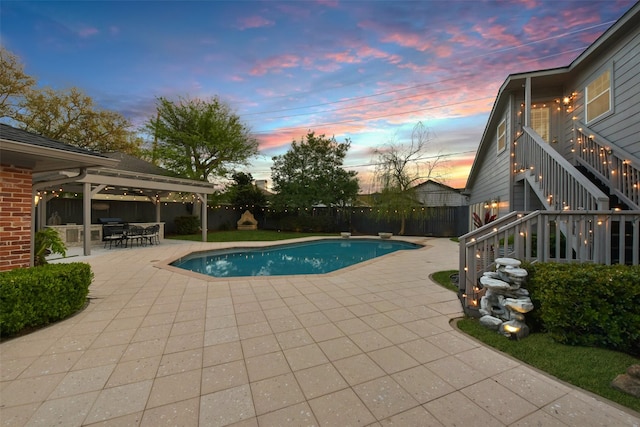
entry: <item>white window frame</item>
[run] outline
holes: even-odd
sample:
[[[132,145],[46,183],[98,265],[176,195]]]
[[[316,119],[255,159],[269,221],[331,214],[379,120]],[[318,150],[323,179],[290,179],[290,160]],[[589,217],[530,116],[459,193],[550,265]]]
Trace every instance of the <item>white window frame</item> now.
[[[613,74],[610,68],[601,73],[588,84],[585,87],[585,123],[590,123],[612,112],[613,98],[613,93],[612,89],[613,85]],[[598,100],[602,100],[602,96],[606,96],[608,101],[608,108],[596,116],[589,118],[589,108],[591,104]],[[608,74],[608,83],[609,86],[595,93],[590,93],[590,88],[591,86],[591,91],[596,90],[593,85],[607,74]]]
[[[506,134],[507,136],[507,130],[506,119],[503,119],[498,125],[496,129],[496,134],[497,152],[498,154],[502,152],[506,149],[507,141]],[[504,127],[502,131],[499,128]]]

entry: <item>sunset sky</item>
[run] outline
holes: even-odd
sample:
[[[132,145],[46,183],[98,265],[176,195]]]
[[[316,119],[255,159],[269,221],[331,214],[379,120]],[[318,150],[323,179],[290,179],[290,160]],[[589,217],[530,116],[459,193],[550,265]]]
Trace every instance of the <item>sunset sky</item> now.
[[[420,121],[432,131],[429,155],[441,155],[448,160],[439,174],[446,185],[463,188],[497,91],[509,74],[568,65],[636,2],[629,0],[539,1],[331,1],[19,1],[3,0],[0,9],[0,33],[2,44],[21,59],[28,74],[36,78],[39,85],[62,89],[77,86],[103,108],[118,111],[139,127],[154,114],[157,96],[206,98],[216,95],[230,105],[260,140],[260,154],[247,170],[257,179],[270,179],[273,156],[285,153],[293,139],[299,140],[310,130],[344,141],[348,137],[352,144],[344,167],[358,171],[363,193],[371,189],[372,150],[394,140],[398,144],[409,140],[413,127]]]

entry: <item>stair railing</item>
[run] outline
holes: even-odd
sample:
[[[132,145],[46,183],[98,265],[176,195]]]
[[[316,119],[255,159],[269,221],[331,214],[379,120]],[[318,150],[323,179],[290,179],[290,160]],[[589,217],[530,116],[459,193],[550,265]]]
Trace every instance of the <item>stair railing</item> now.
[[[498,221],[489,224],[460,237],[459,294],[465,310],[472,315],[478,307],[480,299],[484,292],[479,285],[479,279],[485,272],[494,270],[496,258],[509,257],[531,262],[554,262],[565,263],[572,262],[609,264],[640,264],[640,211],[561,211],[536,211],[526,215],[521,212],[513,212]]]
[[[586,168],[599,179],[609,186],[611,194],[615,195],[632,209],[640,209],[640,160],[608,141],[588,128],[577,120],[575,126],[575,146],[574,151],[578,163]]]
[[[546,208],[550,210],[609,210],[609,198],[598,187],[582,174],[567,160],[540,137],[532,128],[524,126],[522,133],[514,143],[513,162],[513,174],[523,174]]]

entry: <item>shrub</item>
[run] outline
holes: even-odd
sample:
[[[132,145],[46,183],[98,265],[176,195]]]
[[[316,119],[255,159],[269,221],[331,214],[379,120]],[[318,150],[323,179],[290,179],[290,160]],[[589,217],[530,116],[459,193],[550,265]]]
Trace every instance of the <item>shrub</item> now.
[[[178,234],[183,235],[194,234],[198,232],[200,228],[200,221],[198,217],[194,216],[180,216],[175,218],[175,222]]]
[[[27,327],[42,326],[65,318],[82,308],[86,301],[89,287],[93,278],[93,274],[88,264],[80,263],[71,263],[67,264],[50,264],[32,268],[20,268],[0,273],[0,330],[3,337],[12,335]]]
[[[600,347],[627,352],[636,355],[640,355],[640,266],[540,263],[524,266],[529,272],[527,287],[531,294],[532,301],[537,308],[527,318],[533,323],[532,328],[542,327],[557,341],[565,344]]]

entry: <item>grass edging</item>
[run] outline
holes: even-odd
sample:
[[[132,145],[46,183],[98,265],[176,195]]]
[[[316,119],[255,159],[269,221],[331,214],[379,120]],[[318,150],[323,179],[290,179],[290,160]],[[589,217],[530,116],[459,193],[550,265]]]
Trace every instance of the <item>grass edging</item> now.
[[[547,333],[534,333],[519,341],[512,341],[501,335],[480,325],[477,319],[467,318],[462,318],[455,321],[455,326],[462,332],[489,346],[560,380],[640,413],[640,399],[617,390],[610,385],[612,380],[619,374],[624,373],[629,366],[640,363],[639,359],[628,354],[600,348],[590,347],[570,346],[555,342]],[[453,271],[442,271],[431,275],[432,280],[444,287],[451,290],[451,283],[450,276]]]

